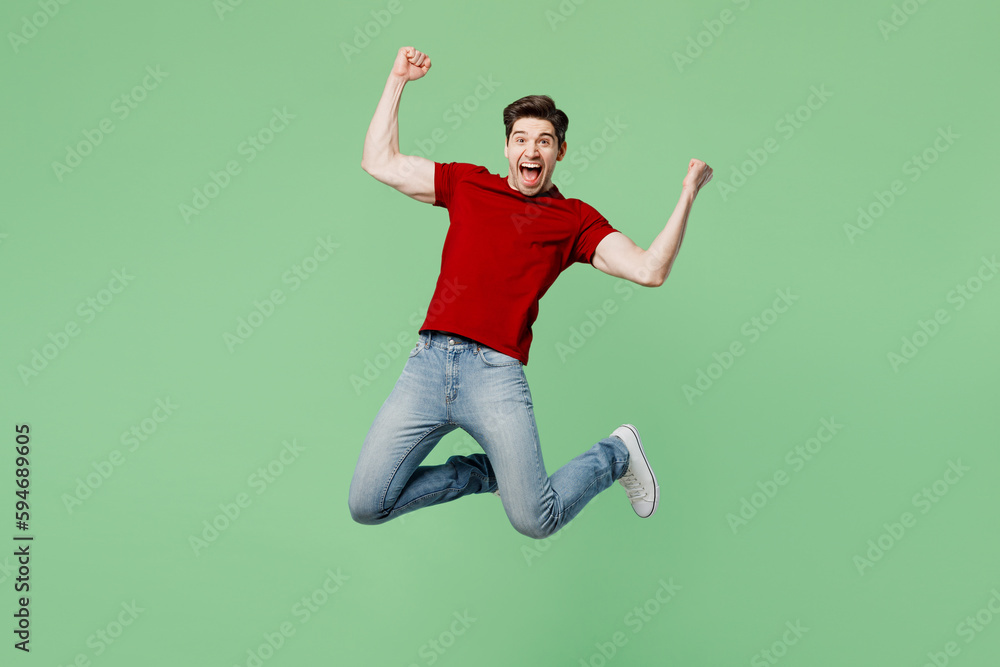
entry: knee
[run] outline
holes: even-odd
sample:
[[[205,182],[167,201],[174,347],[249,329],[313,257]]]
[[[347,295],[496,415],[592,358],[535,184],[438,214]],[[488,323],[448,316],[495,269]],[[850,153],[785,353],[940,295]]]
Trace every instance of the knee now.
[[[349,508],[352,519],[356,522],[363,525],[372,525],[375,523],[374,518],[370,513],[353,505],[349,505]]]
[[[357,523],[365,525],[373,525],[379,523],[382,518],[376,510],[374,499],[356,491],[352,488],[349,494],[348,504],[351,517]]]
[[[374,525],[380,522],[380,518],[378,514],[371,511],[366,507],[349,504],[349,508],[352,519],[359,524],[368,525]]]
[[[555,522],[549,521],[516,519],[511,518],[511,523],[516,530],[523,535],[538,540],[544,539],[552,535],[557,530]]]

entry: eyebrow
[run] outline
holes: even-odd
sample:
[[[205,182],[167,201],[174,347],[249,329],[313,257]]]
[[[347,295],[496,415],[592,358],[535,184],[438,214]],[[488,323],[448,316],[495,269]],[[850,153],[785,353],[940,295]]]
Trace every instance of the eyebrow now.
[[[538,136],[547,136],[555,140],[555,136],[553,134],[546,131],[539,134]],[[527,135],[527,132],[523,130],[517,130],[512,133],[512,136],[519,134]]]

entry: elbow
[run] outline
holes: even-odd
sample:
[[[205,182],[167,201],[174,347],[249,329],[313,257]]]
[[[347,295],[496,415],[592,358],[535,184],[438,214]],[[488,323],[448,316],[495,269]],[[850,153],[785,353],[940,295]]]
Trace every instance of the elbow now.
[[[373,152],[367,145],[362,154],[361,167],[366,173],[373,174],[373,172],[377,171],[380,160],[378,155]]]
[[[378,168],[370,163],[362,160],[361,166],[364,171],[377,180],[382,180],[379,175],[380,172]]]
[[[649,272],[642,272],[642,273],[635,282],[645,287],[660,287],[664,282],[669,274],[669,270],[662,273],[657,272],[653,273]]]
[[[646,287],[658,287],[662,285],[668,276],[672,267],[672,260],[665,262],[648,250],[641,252],[639,260],[634,272],[636,274],[632,281]]]
[[[383,159],[368,156],[362,158],[361,165],[362,169],[377,180],[384,182],[385,175],[388,171],[390,165]]]

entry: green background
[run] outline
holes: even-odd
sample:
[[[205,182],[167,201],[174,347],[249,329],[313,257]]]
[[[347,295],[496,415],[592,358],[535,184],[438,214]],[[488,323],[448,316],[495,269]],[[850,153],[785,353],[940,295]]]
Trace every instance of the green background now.
[[[696,2],[325,3],[245,1],[223,13],[213,3],[70,2],[46,18],[42,3],[17,0],[0,10],[5,108],[0,235],[2,415],[3,553],[13,552],[14,425],[31,426],[32,652],[13,649],[14,559],[0,560],[5,664],[244,665],[284,622],[295,631],[262,664],[457,665],[924,665],[930,653],[962,667],[996,664],[1000,651],[999,589],[997,383],[1000,282],[986,263],[1000,251],[996,212],[998,5],[983,2],[896,3]],[[433,69],[403,92],[400,148],[442,161],[475,162],[504,175],[502,108],[524,94],[547,93],[569,114],[569,156],[554,173],[564,195],[584,199],[644,248],[659,233],[676,203],[689,158],[704,159],[716,173],[695,204],[679,256],[665,285],[649,290],[576,264],[543,297],[527,372],[549,473],[627,421],[638,426],[662,487],[661,509],[650,520],[637,519],[618,485],[595,498],[566,529],[541,542],[517,534],[493,495],[473,496],[371,528],[351,522],[347,488],[365,433],[398,376],[435,285],[448,214],[382,186],[359,168],[365,133],[397,49],[405,44],[431,55]],[[285,299],[243,343],[227,346],[225,337],[276,289]],[[240,169],[189,222],[181,212],[230,160]],[[786,454],[817,436],[824,417],[844,426],[799,468]],[[269,126],[276,109],[294,116],[250,162],[240,144]],[[251,502],[200,550],[190,543],[235,500],[242,492]],[[114,126],[69,173],[53,168],[106,119]],[[905,364],[889,362],[939,309],[948,317]],[[846,229],[897,180],[904,189],[860,235]],[[284,276],[314,253],[320,238],[340,246],[297,286]],[[148,67],[164,72],[123,119],[115,101],[144,82]],[[479,447],[457,430],[444,438],[427,463]],[[784,313],[768,313],[780,289],[797,297]],[[715,376],[701,395],[684,396],[701,371]],[[122,268],[132,277],[118,294],[102,291]],[[759,505],[743,526],[732,522],[744,499]],[[146,423],[148,435],[132,449],[121,435]],[[288,441],[301,448],[290,464],[274,464]],[[115,624],[132,602],[142,610],[127,628]],[[614,119],[626,128],[605,144],[600,133]],[[771,138],[772,151],[761,166],[747,163]],[[656,592],[671,580],[679,589],[662,605]],[[269,465],[281,473],[262,485],[254,472]],[[93,317],[79,304],[112,296]],[[909,160],[925,154],[935,161],[915,173]],[[322,592],[331,572],[342,579],[335,593]],[[806,108],[814,85],[830,97]],[[609,298],[615,311],[586,325]],[[323,600],[305,619],[301,599]],[[958,306],[956,286],[978,290]],[[481,77],[499,85],[475,98]],[[51,348],[73,322],[80,333]],[[160,423],[157,400],[175,405]],[[88,498],[68,504],[82,482]],[[744,354],[725,359],[735,341]]]

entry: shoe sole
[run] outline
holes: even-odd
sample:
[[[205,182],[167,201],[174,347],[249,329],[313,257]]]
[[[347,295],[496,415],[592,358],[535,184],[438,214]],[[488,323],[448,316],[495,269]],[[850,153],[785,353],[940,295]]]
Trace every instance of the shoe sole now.
[[[643,462],[653,480],[654,490],[653,508],[648,515],[644,517],[639,515],[642,518],[649,518],[654,514],[658,506],[659,498],[659,488],[657,479],[649,463],[642,446],[641,439],[636,428],[631,424],[624,424],[624,426],[630,430],[635,437],[639,447],[639,450],[643,458]]]

